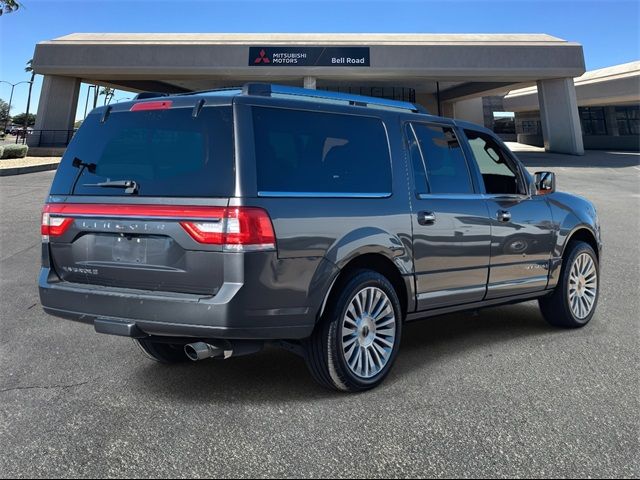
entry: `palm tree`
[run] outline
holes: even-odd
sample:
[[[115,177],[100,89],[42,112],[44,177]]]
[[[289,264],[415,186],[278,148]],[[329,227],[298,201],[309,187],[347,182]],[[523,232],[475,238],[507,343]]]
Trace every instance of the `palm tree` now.
[[[28,128],[28,122],[30,105],[33,85],[35,77],[35,73],[33,69],[33,59],[31,59],[26,63],[25,72],[31,73],[31,77],[29,85],[28,97],[26,109],[25,120],[25,124],[24,126],[25,132]]]
[[[99,94],[100,95],[105,95],[104,104],[105,105],[107,105],[111,100],[115,94],[115,89],[113,88],[107,87],[103,87]]]
[[[15,0],[0,0],[0,16],[4,13],[10,13],[16,11],[21,6],[19,2]]]

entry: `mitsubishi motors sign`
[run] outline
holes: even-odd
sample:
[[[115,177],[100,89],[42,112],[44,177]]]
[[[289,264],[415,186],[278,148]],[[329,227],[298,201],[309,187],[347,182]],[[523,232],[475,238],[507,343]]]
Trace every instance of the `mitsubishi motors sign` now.
[[[284,47],[274,46],[272,47],[249,47],[249,66],[263,66],[276,67],[281,66],[294,67],[298,66],[305,67],[313,66],[332,67],[370,67],[370,47]]]

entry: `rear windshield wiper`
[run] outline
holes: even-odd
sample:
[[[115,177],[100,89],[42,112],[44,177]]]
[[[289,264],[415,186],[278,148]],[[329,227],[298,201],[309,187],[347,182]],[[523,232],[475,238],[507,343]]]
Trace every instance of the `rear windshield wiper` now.
[[[125,193],[130,194],[137,194],[139,189],[137,182],[130,180],[120,180],[116,181],[112,181],[102,182],[94,184],[84,184],[83,186],[95,187],[112,188],[121,188],[125,189]]]
[[[72,166],[76,168],[82,167],[82,169],[87,168],[87,170],[91,173],[95,173],[97,165],[94,163],[86,163],[77,157],[75,157],[72,163]]]
[[[78,181],[86,168],[90,173],[95,173],[97,166],[95,163],[89,163],[83,162],[79,157],[75,157],[72,162],[72,166],[79,169],[79,171],[76,175],[73,183],[71,189],[70,194],[73,195]]]

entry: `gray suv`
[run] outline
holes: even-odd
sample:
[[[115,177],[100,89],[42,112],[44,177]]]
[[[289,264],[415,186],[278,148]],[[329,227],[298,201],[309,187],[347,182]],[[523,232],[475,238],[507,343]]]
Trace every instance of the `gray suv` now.
[[[398,352],[404,322],[446,313],[537,299],[547,322],[560,327],[582,327],[594,316],[599,288],[600,229],[595,209],[588,200],[555,191],[555,174],[541,171],[532,177],[494,133],[477,125],[427,114],[421,107],[409,103],[273,85],[249,84],[243,88],[167,96],[142,94],[132,101],[98,108],[89,115],[67,149],[54,180],[42,216],[42,265],[38,289],[46,313],[94,325],[98,333],[131,337],[153,360],[168,363],[254,353],[268,341],[303,355],[314,378],[325,387],[352,392],[374,388],[387,376]]]

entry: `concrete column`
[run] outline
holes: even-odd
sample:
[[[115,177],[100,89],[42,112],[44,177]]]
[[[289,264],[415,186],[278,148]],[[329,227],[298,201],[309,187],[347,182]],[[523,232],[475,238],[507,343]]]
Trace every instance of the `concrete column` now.
[[[483,102],[481,97],[458,101],[453,104],[454,118],[471,122],[479,125],[484,126],[484,121]]]
[[[72,130],[74,125],[80,86],[81,82],[79,78],[50,75],[45,75],[43,81],[34,130]],[[41,137],[44,141],[45,137],[54,138],[52,133],[45,135],[36,133],[28,138],[28,145],[39,146]],[[63,135],[57,134],[55,136],[56,142],[63,140]]]
[[[308,77],[304,77],[304,88],[311,89],[316,89],[316,79],[315,77],[307,76]]]
[[[544,145],[546,151],[578,155],[584,155],[583,141],[577,105],[575,86],[572,78],[557,79],[543,80],[537,82],[537,86],[540,109],[540,113]]]

